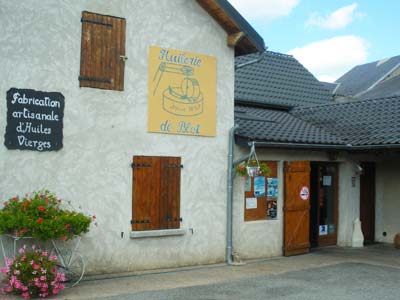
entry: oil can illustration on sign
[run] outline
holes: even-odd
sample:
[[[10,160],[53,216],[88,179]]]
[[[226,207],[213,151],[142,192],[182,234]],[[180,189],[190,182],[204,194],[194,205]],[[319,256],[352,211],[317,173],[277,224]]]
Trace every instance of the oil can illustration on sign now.
[[[205,55],[170,49],[151,46],[149,49],[149,80],[148,101],[149,105],[148,120],[148,131],[173,134],[208,136],[215,136],[216,128],[216,61],[215,57]]]

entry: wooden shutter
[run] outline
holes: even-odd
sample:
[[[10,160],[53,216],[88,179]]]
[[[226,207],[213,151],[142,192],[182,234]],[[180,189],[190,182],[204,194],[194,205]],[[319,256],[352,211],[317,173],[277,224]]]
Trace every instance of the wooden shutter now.
[[[305,199],[301,197],[302,190],[305,186],[310,192],[310,165],[309,161],[293,161],[291,162],[285,162],[284,171],[285,169],[285,182],[284,227],[284,255],[288,256],[297,254],[308,253],[310,245],[309,233],[310,215],[310,195]]]
[[[179,157],[158,157],[134,156],[133,161],[133,189],[132,196],[133,200],[132,211],[132,229],[137,231],[144,230],[168,229],[180,227],[180,182],[181,160]]]
[[[181,159],[178,157],[164,157],[161,161],[161,206],[160,215],[161,213],[162,228],[169,229],[176,228],[180,228],[180,183],[181,163]]]
[[[158,229],[160,225],[159,218],[159,211],[160,179],[160,160],[156,157],[135,156],[133,160],[133,197],[132,228],[134,230],[151,230]]]
[[[81,60],[79,82],[80,80],[80,87],[88,87],[104,89],[117,90],[121,91],[124,89],[125,41],[125,33],[126,23],[125,19],[110,16],[102,15],[84,11],[82,14]]]

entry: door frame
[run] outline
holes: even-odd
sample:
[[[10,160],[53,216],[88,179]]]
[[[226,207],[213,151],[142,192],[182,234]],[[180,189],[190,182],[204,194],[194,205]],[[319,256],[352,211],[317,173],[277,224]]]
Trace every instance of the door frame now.
[[[338,174],[339,172],[338,163],[334,162],[316,162],[318,166],[325,165],[334,166],[335,170],[335,174],[332,179],[333,179],[334,191],[334,219],[335,233],[333,234],[322,236],[318,235],[317,239],[317,243],[318,247],[329,246],[337,245],[338,226],[339,210],[339,196],[338,198],[339,191],[339,187]],[[318,210],[318,229],[320,225],[319,222],[320,210]],[[318,171],[318,176],[320,177],[322,176],[320,168]],[[320,201],[321,194],[317,195]],[[319,193],[321,192],[319,188]]]
[[[363,235],[364,235],[364,241],[368,243],[369,242],[371,243],[375,241],[375,224],[376,202],[376,166],[375,162],[361,162],[360,165],[363,170],[360,176],[360,198],[359,202],[360,208],[360,217]],[[370,197],[366,197],[370,206],[370,210],[368,211],[363,204],[365,204],[365,200],[363,201],[365,195],[368,195]],[[369,219],[367,224],[365,218]],[[368,230],[367,234],[366,234],[365,230]]]

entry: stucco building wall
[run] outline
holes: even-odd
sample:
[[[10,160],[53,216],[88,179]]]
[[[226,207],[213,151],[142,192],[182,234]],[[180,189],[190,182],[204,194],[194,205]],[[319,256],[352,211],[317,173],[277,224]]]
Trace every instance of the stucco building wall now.
[[[375,236],[375,240],[380,242],[393,243],[394,236],[398,233],[400,233],[400,220],[399,216],[400,208],[400,188],[399,184],[400,172],[400,161],[394,159],[389,160],[384,160],[377,163],[376,168],[376,210]]]
[[[0,102],[0,174],[0,197],[5,200],[12,196],[44,188],[51,190],[78,209],[97,216],[99,226],[83,237],[80,251],[87,261],[87,273],[115,272],[220,262],[225,259],[226,221],[226,182],[228,131],[233,125],[234,51],[226,45],[226,33],[195,1],[177,0],[62,1],[44,0],[3,1],[0,8],[2,35],[0,39],[0,94],[4,100]],[[215,56],[217,60],[217,114],[216,137],[183,136],[147,133],[148,48],[152,45]],[[184,236],[158,238],[130,239],[132,212],[132,170],[130,166],[133,155],[163,156],[181,156],[183,165],[181,180],[181,226],[186,232]],[[56,152],[41,153],[33,151],[7,150],[4,146],[4,134],[6,126],[6,93],[11,87],[60,92],[65,96],[63,148]],[[81,37],[81,14],[83,10],[126,18],[126,41],[125,90],[121,92],[79,87],[79,77]]]

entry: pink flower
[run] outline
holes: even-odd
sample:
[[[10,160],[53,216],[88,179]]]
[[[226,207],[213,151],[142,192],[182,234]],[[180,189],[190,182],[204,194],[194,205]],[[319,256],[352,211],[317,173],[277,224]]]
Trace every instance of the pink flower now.
[[[55,255],[53,255],[49,257],[49,260],[52,261],[56,261],[57,260],[57,256]]]
[[[33,267],[36,271],[37,270],[41,268],[40,267],[38,264],[34,264]]]
[[[48,253],[44,251],[44,253],[43,251],[41,255],[45,257],[47,257]]]
[[[41,268],[41,272],[42,274],[46,274],[46,270],[43,268]]]
[[[30,263],[30,265],[33,265],[34,264],[34,260],[31,260]]]
[[[25,252],[24,248],[21,248],[17,251],[21,254],[23,254]]]
[[[46,276],[40,276],[40,280],[43,281],[47,280],[46,279]]]
[[[19,275],[20,273],[20,271],[18,270],[14,270],[14,275]]]
[[[22,297],[25,299],[29,299],[30,297],[30,296],[29,292],[24,292],[23,294],[22,292]]]

